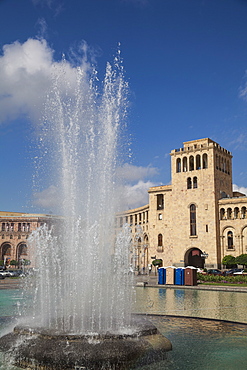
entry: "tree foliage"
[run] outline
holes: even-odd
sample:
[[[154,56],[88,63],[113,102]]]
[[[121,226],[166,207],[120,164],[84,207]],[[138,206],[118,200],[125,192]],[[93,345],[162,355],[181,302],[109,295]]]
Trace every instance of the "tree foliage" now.
[[[236,260],[234,256],[230,255],[225,255],[227,256],[224,256],[222,260],[222,264],[226,266],[227,268],[231,268],[232,267],[236,264]]]
[[[238,256],[238,258],[237,256],[235,260],[237,264],[245,266],[247,266],[247,254],[242,254]]]

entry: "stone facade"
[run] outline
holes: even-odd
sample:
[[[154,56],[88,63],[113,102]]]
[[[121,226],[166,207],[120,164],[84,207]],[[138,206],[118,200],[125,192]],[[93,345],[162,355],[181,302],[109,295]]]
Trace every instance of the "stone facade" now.
[[[4,262],[1,262],[7,266],[8,266],[12,260],[17,261],[19,266],[23,263],[23,259],[31,262],[32,267],[32,261],[30,261],[30,254],[28,245],[27,240],[32,231],[36,230],[39,227],[45,223],[48,224],[53,223],[53,216],[41,214],[32,214],[13,212],[0,212],[0,260]]]
[[[132,262],[135,269],[146,271],[151,264],[153,259],[162,259],[164,266],[185,266],[192,265],[197,267],[220,268],[222,259],[225,255],[230,254],[236,256],[247,252],[247,198],[244,194],[232,192],[232,157],[231,153],[209,138],[190,141],[184,142],[182,148],[171,151],[171,185],[158,186],[149,189],[149,204],[117,215],[117,228],[121,227],[123,223],[129,223],[133,235]]]

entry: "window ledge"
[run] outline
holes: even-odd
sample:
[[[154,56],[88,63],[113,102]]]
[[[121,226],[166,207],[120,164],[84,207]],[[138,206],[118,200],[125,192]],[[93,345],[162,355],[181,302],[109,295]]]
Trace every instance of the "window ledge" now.
[[[198,238],[198,235],[190,235],[190,237],[191,239]]]

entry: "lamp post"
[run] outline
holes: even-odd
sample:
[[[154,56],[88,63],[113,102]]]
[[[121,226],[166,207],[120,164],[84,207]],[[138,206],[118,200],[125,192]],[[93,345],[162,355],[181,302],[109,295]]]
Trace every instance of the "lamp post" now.
[[[205,259],[208,258],[208,253],[206,253],[205,251],[201,253],[201,257]]]
[[[203,265],[203,269],[205,266],[205,261],[208,257],[208,253],[206,253],[205,251],[201,253],[201,258],[204,260]]]

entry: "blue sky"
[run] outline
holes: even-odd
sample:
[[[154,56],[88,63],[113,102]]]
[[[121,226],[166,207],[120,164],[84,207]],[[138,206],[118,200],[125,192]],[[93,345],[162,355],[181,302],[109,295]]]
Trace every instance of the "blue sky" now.
[[[63,54],[70,58],[73,51],[78,53],[83,42],[87,42],[88,48],[96,61],[99,75],[103,79],[106,62],[111,61],[120,42],[126,77],[130,85],[128,127],[128,134],[131,138],[132,159],[127,168],[127,183],[130,196],[129,207],[141,206],[147,202],[146,190],[150,185],[167,184],[170,180],[170,150],[181,147],[184,141],[209,137],[233,153],[233,183],[245,192],[247,187],[247,170],[246,165],[247,145],[247,1],[242,0],[22,0],[0,0],[0,132],[1,184],[0,209],[5,211],[52,212],[51,200],[54,196],[52,184],[41,183],[39,189],[33,189],[34,167],[36,153],[33,142],[35,127],[41,103],[39,99],[43,86],[39,73],[53,63],[60,62]],[[33,57],[28,62],[23,56],[28,49]]]

